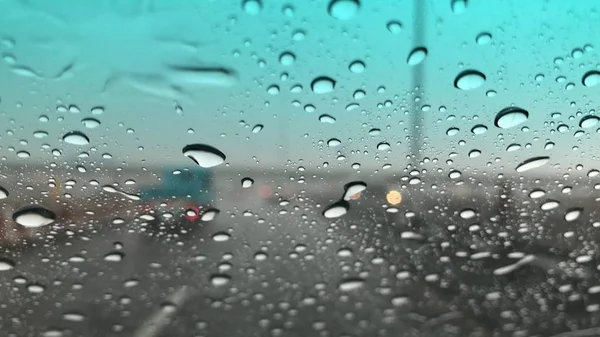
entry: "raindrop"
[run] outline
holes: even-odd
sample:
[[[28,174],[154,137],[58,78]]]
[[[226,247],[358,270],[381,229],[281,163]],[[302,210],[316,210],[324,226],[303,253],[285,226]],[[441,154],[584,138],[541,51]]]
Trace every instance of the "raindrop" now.
[[[214,220],[216,217],[220,212],[221,211],[215,208],[210,208],[202,213],[200,220],[206,222]]]
[[[255,252],[254,259],[257,261],[264,261],[268,258],[268,254],[267,254],[264,252],[257,252],[256,254]]]
[[[212,285],[218,287],[227,285],[231,280],[231,276],[224,274],[215,274],[211,276],[210,279]]]
[[[245,12],[250,15],[258,15],[260,12],[262,8],[262,4],[260,0],[244,0],[242,5],[244,12]]]
[[[258,124],[254,126],[252,130],[252,133],[256,134],[260,132],[264,127],[262,124]]]
[[[332,138],[327,141],[328,146],[333,147],[335,147],[341,145],[341,141],[339,139],[335,138]]]
[[[456,179],[460,178],[462,174],[461,172],[457,170],[454,170],[450,172],[448,176],[449,176],[450,179]]]
[[[387,30],[393,34],[399,34],[402,30],[402,24],[398,21],[389,21],[386,26]]]
[[[520,173],[528,171],[533,169],[538,168],[548,163],[550,158],[546,156],[539,156],[541,157],[536,157],[530,158],[522,162],[516,167],[516,171]]]
[[[9,191],[2,187],[0,187],[0,200],[3,199],[7,198],[9,195]]]
[[[124,253],[120,252],[112,252],[104,256],[104,260],[110,262],[120,262],[124,257],[125,256]]]
[[[595,126],[600,120],[600,118],[596,116],[590,115],[586,115],[588,116],[584,116],[580,121],[579,126],[582,128],[589,128]]]
[[[472,90],[476,89],[480,87],[484,84],[486,80],[486,76],[482,73],[476,70],[465,70],[458,74],[454,81],[454,86],[459,89],[464,90]]]
[[[49,121],[49,120],[48,116],[44,115],[41,115],[38,120],[39,120],[39,121],[44,123]]]
[[[364,279],[356,278],[351,278],[353,279],[348,279],[344,280],[339,284],[338,289],[343,292],[347,292],[354,291],[361,288],[365,285],[365,281]]]
[[[85,317],[85,315],[78,313],[70,312],[72,313],[66,313],[62,315],[63,319],[66,321],[76,322],[80,322],[84,321]]]
[[[242,188],[247,188],[251,187],[254,183],[254,180],[248,177],[244,178],[241,181]]]
[[[390,148],[390,144],[386,142],[381,142],[377,144],[377,150],[382,151],[386,150]]]
[[[104,107],[100,106],[96,106],[96,107],[91,108],[90,113],[91,111],[92,115],[99,115],[103,114],[105,110]]]
[[[351,200],[353,196],[358,194],[365,190],[367,188],[367,184],[361,181],[354,181],[356,182],[351,182],[344,185],[344,193],[343,200]]]
[[[462,14],[466,9],[468,4],[468,0],[452,0],[451,3],[451,8],[454,14]]]
[[[334,90],[336,82],[332,79],[328,77],[322,76],[318,77],[312,81],[311,86],[312,91],[317,94],[324,94],[332,92]]]
[[[221,164],[225,161],[226,157],[224,153],[217,149],[211,146],[203,144],[191,144],[184,147],[182,151],[183,154],[193,160],[197,164],[202,167],[207,168],[217,166]]]
[[[15,266],[16,265],[14,261],[6,258],[0,258],[0,272],[5,271],[7,271],[13,269]]]
[[[284,52],[280,55],[279,60],[281,65],[285,66],[289,66],[293,64],[295,62],[296,58],[294,54],[290,52]]]
[[[328,7],[328,12],[330,16],[336,19],[341,20],[348,20],[353,18],[357,14],[360,7],[360,4],[358,0],[332,0]]]
[[[460,211],[460,217],[464,219],[470,219],[474,217],[475,217],[476,213],[475,209],[467,208]]]
[[[460,128],[452,127],[448,129],[447,128],[446,134],[449,136],[454,136],[458,134],[460,130],[458,129]]]
[[[470,158],[475,158],[481,155],[481,151],[477,149],[474,149],[470,151],[468,155],[469,155]]]
[[[33,283],[27,286],[27,290],[31,293],[36,293],[38,294],[44,292],[45,288],[44,286],[40,284]]]
[[[423,47],[417,47],[410,52],[407,58],[407,64],[411,66],[414,66],[419,64],[423,62],[425,59],[428,53],[427,49]]]
[[[26,151],[20,151],[16,153],[19,158],[26,158],[30,157],[30,153]]]
[[[546,200],[540,207],[540,209],[546,211],[554,209],[558,207],[559,206],[559,202],[555,200]]]
[[[70,144],[79,146],[88,145],[89,143],[89,139],[84,133],[76,131],[72,131],[64,135],[63,140],[65,142]]]
[[[323,123],[332,124],[336,122],[336,119],[332,116],[325,114],[324,114],[319,117],[319,121]]]
[[[589,71],[583,75],[582,82],[583,85],[587,87],[592,87],[598,85],[600,82],[600,71],[592,70],[593,71]]]
[[[484,33],[480,33],[476,38],[476,43],[479,45],[486,45],[492,42],[492,38],[491,34],[487,32],[482,32]]]
[[[349,248],[340,248],[337,252],[337,256],[342,258],[351,257],[353,254],[352,250]]]
[[[393,306],[398,307],[404,306],[410,304],[410,300],[408,297],[402,296],[397,296],[393,298],[392,297],[391,303]]]
[[[45,131],[43,131],[39,130],[41,131],[36,131],[33,133],[34,137],[39,139],[44,138],[46,138],[48,135],[49,134]]]
[[[570,208],[565,214],[564,219],[569,222],[571,222],[577,220],[583,211],[583,208]]]
[[[535,189],[531,191],[529,195],[530,198],[535,199],[542,197],[547,194],[546,193],[544,190],[539,189]]]
[[[267,88],[267,93],[271,95],[275,95],[279,94],[280,90],[279,86],[275,85],[271,85],[271,86]]]
[[[83,118],[81,122],[86,128],[93,129],[101,125],[100,121],[94,118]]]
[[[341,200],[327,207],[323,212],[323,216],[327,218],[336,218],[340,217],[344,215],[348,212],[349,205],[347,201]]]
[[[507,152],[511,152],[519,150],[521,147],[521,145],[519,144],[513,143],[508,146],[506,150]]]
[[[48,225],[52,223],[56,220],[56,215],[51,211],[40,206],[36,205],[29,205],[31,206],[26,206],[14,212],[12,217],[15,222],[25,227],[31,228],[35,228],[44,226]]]
[[[517,107],[507,107],[498,112],[495,117],[494,124],[497,127],[505,129],[511,128],[518,125],[523,123],[528,120],[529,112],[521,108]]]
[[[487,126],[480,124],[476,125],[475,125],[471,130],[472,133],[478,135],[485,133],[488,129]]]
[[[228,241],[231,237],[231,235],[225,232],[218,232],[212,236],[213,241],[218,242],[224,242]]]
[[[349,70],[353,73],[357,74],[361,73],[365,71],[366,67],[365,63],[359,60],[354,60],[349,66]]]

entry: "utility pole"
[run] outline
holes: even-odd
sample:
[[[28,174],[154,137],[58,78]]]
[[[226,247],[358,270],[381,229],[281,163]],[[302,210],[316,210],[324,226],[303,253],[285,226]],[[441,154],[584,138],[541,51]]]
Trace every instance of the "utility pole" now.
[[[425,90],[424,85],[425,67],[426,61],[412,67],[412,89],[414,93],[410,114],[411,125],[410,138],[410,152],[412,168],[416,168],[421,159],[420,152],[423,140],[422,130],[424,117],[421,110],[422,103],[424,102]],[[413,48],[425,46],[426,8],[426,0],[414,0],[413,17]],[[418,96],[419,100],[416,99]]]

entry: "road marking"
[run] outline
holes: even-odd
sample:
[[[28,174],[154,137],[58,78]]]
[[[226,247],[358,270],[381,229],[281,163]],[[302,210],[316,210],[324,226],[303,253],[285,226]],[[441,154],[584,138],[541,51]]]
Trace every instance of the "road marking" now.
[[[161,308],[151,315],[150,315],[134,333],[132,336],[137,337],[156,337],[164,328],[168,324],[170,319],[189,297],[190,292],[187,286],[182,286],[170,295],[167,297],[167,301],[175,306],[175,310],[165,310]]]

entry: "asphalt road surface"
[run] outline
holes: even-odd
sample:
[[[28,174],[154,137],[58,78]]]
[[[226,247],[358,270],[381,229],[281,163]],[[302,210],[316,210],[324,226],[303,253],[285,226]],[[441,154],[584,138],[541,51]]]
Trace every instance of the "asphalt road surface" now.
[[[245,208],[228,205],[214,221],[190,223],[183,218],[147,221],[134,213],[118,216],[124,223],[114,223],[113,218],[72,229],[71,235],[59,227],[51,239],[37,239],[20,246],[5,247],[2,256],[15,262],[14,269],[0,272],[0,323],[3,336],[404,336],[550,336],[569,331],[580,331],[578,336],[592,336],[599,320],[600,289],[592,288],[598,284],[597,258],[592,254],[587,260],[571,253],[583,249],[580,241],[556,240],[548,244],[547,236],[529,235],[538,221],[560,223],[562,215],[532,215],[525,222],[511,211],[480,207],[476,215],[480,228],[473,227],[474,219],[464,219],[455,212],[447,212],[438,204],[422,205],[420,209],[399,206],[396,213],[389,212],[378,202],[358,202],[340,219],[325,219],[321,209],[309,200],[295,200],[287,204],[258,204]],[[569,229],[552,227],[554,238]]]

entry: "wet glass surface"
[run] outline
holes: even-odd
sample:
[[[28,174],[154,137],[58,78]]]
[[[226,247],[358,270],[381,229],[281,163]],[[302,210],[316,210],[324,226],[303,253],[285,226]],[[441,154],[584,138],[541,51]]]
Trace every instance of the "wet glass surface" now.
[[[596,40],[600,11],[597,1],[355,0],[305,1],[241,0],[221,1],[123,0],[0,0],[0,335],[58,337],[87,336],[324,336],[545,336],[600,336],[600,222],[598,210],[600,179],[598,160],[600,65]]]

